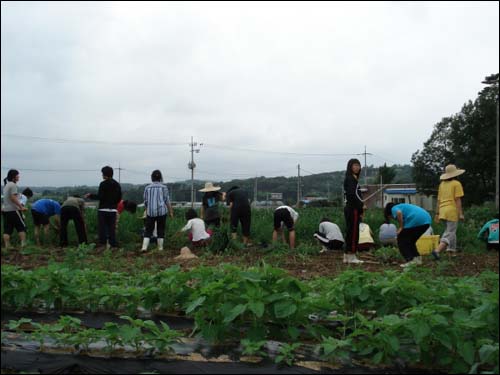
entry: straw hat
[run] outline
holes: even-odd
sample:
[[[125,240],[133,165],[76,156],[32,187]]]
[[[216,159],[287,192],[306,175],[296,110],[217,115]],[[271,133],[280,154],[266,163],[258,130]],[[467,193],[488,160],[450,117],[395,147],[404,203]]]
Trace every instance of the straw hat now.
[[[214,186],[212,182],[206,182],[205,184],[205,188],[198,191],[202,192],[206,192],[217,191],[221,189],[221,187],[219,186]]]
[[[191,250],[187,247],[183,247],[182,249],[181,247],[180,255],[175,257],[175,259],[189,259],[198,258],[198,256],[197,256],[191,252]]]
[[[451,178],[456,177],[464,173],[466,171],[462,169],[457,169],[457,167],[453,164],[448,164],[445,169],[445,173],[440,176],[440,180],[446,180]]]

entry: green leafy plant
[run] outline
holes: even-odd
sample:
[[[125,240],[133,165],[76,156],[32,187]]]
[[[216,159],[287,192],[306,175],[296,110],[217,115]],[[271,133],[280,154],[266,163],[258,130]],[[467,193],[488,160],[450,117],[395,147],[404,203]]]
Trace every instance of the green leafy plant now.
[[[279,364],[284,363],[285,363],[289,366],[291,366],[295,360],[295,353],[297,349],[301,347],[300,343],[289,344],[285,343],[280,347],[279,352],[275,359],[275,363]]]

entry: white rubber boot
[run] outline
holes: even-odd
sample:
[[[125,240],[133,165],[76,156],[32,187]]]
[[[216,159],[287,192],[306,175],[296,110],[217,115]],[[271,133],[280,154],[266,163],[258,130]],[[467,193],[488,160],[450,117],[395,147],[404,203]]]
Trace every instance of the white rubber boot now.
[[[146,236],[143,240],[142,248],[141,250],[142,252],[146,252],[150,241],[150,238],[146,238]]]
[[[163,249],[164,239],[162,238],[160,238],[157,240],[158,244],[158,249],[159,251],[163,251]]]
[[[345,254],[345,256],[344,263],[355,264],[361,264],[365,262],[363,261],[358,259],[355,254]]]

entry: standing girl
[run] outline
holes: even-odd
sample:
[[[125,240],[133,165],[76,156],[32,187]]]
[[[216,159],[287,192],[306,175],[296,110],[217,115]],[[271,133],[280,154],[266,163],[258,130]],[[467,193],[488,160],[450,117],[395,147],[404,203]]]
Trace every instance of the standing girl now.
[[[466,171],[462,169],[458,169],[455,165],[451,164],[446,166],[445,173],[440,176],[440,182],[437,201],[437,209],[435,217],[435,221],[443,220],[446,225],[446,229],[441,237],[439,247],[432,251],[432,255],[436,260],[440,259],[439,253],[444,250],[452,251],[456,251],[456,233],[459,220],[464,220],[461,198],[464,194],[463,188],[460,182],[456,178]]]
[[[361,162],[357,159],[350,159],[347,166],[344,183],[344,197],[345,201],[344,214],[346,222],[346,238],[344,256],[343,262],[358,264],[364,262],[355,257],[358,249],[360,216],[363,214],[363,201],[361,195],[360,187],[358,181],[361,170]]]
[[[5,185],[3,190],[4,200],[4,204],[2,208],[2,213],[4,216],[4,232],[3,237],[6,249],[10,247],[10,237],[15,229],[17,230],[21,243],[21,247],[24,247],[26,243],[26,226],[21,212],[27,210],[21,203],[18,197],[17,183],[20,177],[19,172],[16,170],[12,169],[8,171],[7,177],[3,180]]]
[[[167,213],[172,218],[174,217],[167,186],[162,183],[163,181],[162,174],[158,169],[152,172],[151,177],[152,183],[147,186],[144,191],[144,203],[146,210],[146,225],[142,248],[141,251],[146,252],[156,223],[157,227],[158,239],[158,250],[162,251],[163,248]]]

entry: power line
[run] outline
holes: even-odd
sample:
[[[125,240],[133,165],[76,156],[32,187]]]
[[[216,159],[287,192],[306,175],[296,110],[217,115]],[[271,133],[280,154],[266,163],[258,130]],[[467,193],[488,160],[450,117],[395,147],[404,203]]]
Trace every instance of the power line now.
[[[210,144],[205,143],[206,148],[207,147],[237,151],[252,152],[263,153],[283,155],[302,156],[322,156],[326,157],[333,156],[347,156],[358,155],[355,153],[330,153],[326,154],[322,153],[307,153],[285,152],[278,151],[262,150],[244,148],[240,148],[229,146],[225,146]]]
[[[21,168],[17,167],[17,169],[19,169],[23,171],[46,172],[100,172],[100,170],[98,169],[41,169],[25,168]],[[1,167],[1,169],[8,170],[12,169],[14,168],[6,167]]]
[[[8,134],[3,134],[0,136],[27,140],[31,140],[40,142],[59,143],[67,144],[68,143],[93,144],[113,145],[122,146],[182,146],[186,143],[168,142],[133,142],[111,141],[87,140],[74,139],[52,138],[41,137],[20,135]]]

